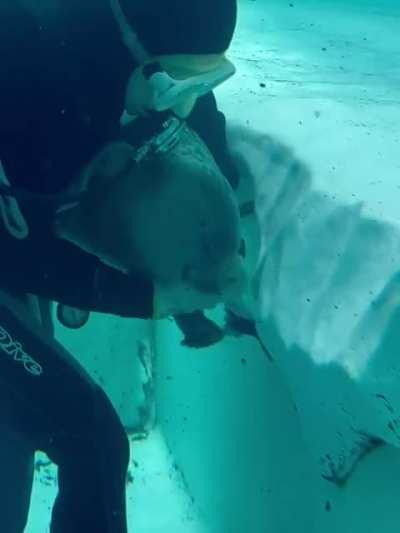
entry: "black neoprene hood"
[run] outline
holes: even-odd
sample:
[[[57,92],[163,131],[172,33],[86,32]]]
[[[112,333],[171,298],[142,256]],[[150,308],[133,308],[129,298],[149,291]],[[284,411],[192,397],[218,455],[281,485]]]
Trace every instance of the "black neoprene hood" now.
[[[120,0],[121,7],[146,50],[152,55],[195,54],[209,54],[222,53],[228,49],[232,39],[237,19],[237,0],[149,0],[145,2],[141,0]]]

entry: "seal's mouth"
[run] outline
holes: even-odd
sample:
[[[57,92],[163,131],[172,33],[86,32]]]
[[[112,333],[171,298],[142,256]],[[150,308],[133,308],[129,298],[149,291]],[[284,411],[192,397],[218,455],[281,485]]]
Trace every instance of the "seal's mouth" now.
[[[243,258],[239,253],[217,265],[202,271],[189,266],[185,267],[182,276],[182,280],[192,286],[197,290],[205,294],[229,295],[233,295],[241,293],[245,290],[248,281],[244,266]]]

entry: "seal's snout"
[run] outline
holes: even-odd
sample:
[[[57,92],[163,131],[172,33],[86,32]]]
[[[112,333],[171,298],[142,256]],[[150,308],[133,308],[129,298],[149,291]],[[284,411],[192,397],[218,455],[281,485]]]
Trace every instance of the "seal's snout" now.
[[[211,293],[220,294],[225,299],[233,299],[243,293],[247,287],[248,281],[243,259],[238,253],[227,257],[215,266],[206,269],[188,268],[184,273],[183,280],[195,287],[199,291],[205,293]]]

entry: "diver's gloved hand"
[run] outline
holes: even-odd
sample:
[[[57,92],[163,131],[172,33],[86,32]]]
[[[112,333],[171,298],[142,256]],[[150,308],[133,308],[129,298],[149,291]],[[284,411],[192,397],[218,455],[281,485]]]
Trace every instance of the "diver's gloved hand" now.
[[[154,111],[164,111],[170,108],[175,114],[181,118],[186,118],[192,110],[197,100],[197,95],[186,92],[184,97],[176,97],[176,100],[172,99],[169,105],[162,105],[160,108],[159,97],[159,93],[164,94],[172,87],[171,83],[175,80],[171,78],[167,78],[165,73],[161,74],[158,86],[158,90],[156,90],[156,86],[150,82],[152,65],[159,65],[157,63],[142,65],[136,68],[131,77],[128,84],[125,104],[127,113],[132,117],[139,116],[145,116]]]
[[[193,109],[198,99],[213,90],[235,74],[236,70],[233,64],[226,58],[225,54],[192,54],[179,56],[175,55],[163,56],[153,61],[148,61],[134,71],[128,83],[125,102],[127,112],[132,116],[146,114],[149,110],[162,111],[171,110],[178,116],[183,119],[187,118]]]

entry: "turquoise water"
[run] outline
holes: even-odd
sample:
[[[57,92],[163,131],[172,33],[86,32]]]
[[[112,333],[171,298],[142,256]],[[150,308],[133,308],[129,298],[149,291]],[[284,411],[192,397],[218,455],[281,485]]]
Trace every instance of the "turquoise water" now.
[[[72,331],[56,324],[56,336],[108,393],[129,435],[132,454],[127,481],[129,533],[335,533],[397,533],[400,521],[398,501],[400,470],[397,429],[400,397],[398,393],[399,299],[398,295],[400,170],[398,125],[400,118],[400,5],[396,2],[305,0],[282,1],[240,0],[238,28],[229,55],[237,68],[236,76],[215,92],[227,120],[229,145],[243,180],[236,194],[240,206],[256,200],[257,210],[241,220],[247,245],[246,268],[254,278],[258,334],[274,360],[269,359],[255,337],[232,332],[219,343],[207,349],[191,349],[181,345],[182,333],[171,318],[156,322],[116,318],[93,314],[84,329]],[[57,487],[56,469],[44,455],[37,454],[34,489],[26,533],[46,532]],[[221,306],[207,315],[224,328],[225,311]]]

